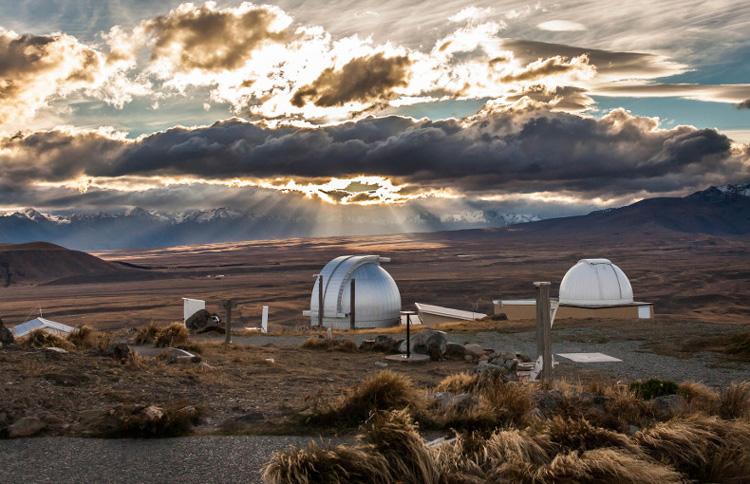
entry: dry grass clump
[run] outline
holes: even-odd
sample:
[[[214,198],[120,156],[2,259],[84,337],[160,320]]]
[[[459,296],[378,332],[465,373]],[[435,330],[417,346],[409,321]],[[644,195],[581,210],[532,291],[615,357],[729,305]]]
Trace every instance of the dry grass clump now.
[[[722,418],[729,419],[742,418],[750,415],[750,382],[744,382],[740,383],[733,383],[721,391],[720,397],[718,413]]]
[[[156,340],[158,334],[160,330],[159,327],[152,322],[148,325],[143,327],[138,328],[135,337],[134,342],[138,345],[142,345],[153,344]]]
[[[186,327],[180,323],[173,323],[168,326],[160,329],[156,335],[156,339],[154,343],[156,347],[171,347],[183,344],[188,340],[189,333]]]
[[[275,453],[263,469],[263,478],[266,482],[275,484],[350,483],[369,483],[382,484],[395,482],[418,483],[437,483],[439,475],[431,452],[424,444],[408,413],[404,410],[376,413],[364,428],[364,434],[359,436],[356,445],[325,446],[312,443],[301,449],[292,448]]]
[[[74,345],[64,338],[40,329],[37,329],[30,332],[26,337],[21,340],[21,345],[27,348],[31,348],[40,349],[54,347],[61,348],[70,351],[77,349]]]
[[[435,392],[465,393],[471,391],[476,384],[478,379],[477,375],[463,372],[461,373],[453,374],[446,377],[442,380],[439,383],[435,388]]]
[[[95,350],[100,353],[105,353],[108,349],[111,343],[112,339],[111,335],[95,330],[89,326],[83,325],[74,329],[74,331],[68,335],[66,339],[78,349]]]
[[[689,381],[679,384],[677,394],[683,398],[686,408],[686,414],[701,413],[712,415],[717,413],[720,400],[719,394],[715,391],[707,386],[698,382]]]
[[[585,419],[572,419],[556,416],[547,423],[546,431],[552,444],[560,451],[584,451],[606,447],[623,449],[635,455],[640,454],[637,446],[633,444],[627,435],[593,425]]]
[[[337,338],[328,338],[320,336],[313,336],[304,341],[301,346],[306,349],[348,352],[354,352],[358,351],[357,345],[352,340]]]
[[[187,343],[189,335],[187,328],[181,323],[173,323],[165,327],[160,327],[151,322],[149,325],[139,328],[136,333],[134,342],[138,345],[147,345],[152,344],[157,347],[168,347],[182,345]]]
[[[646,453],[658,461],[672,466],[692,479],[713,482],[726,482],[750,475],[750,456],[747,451],[750,441],[750,423],[740,420],[732,421],[722,420],[716,417],[697,416],[656,424],[650,428],[636,434],[633,439]]]
[[[102,436],[120,438],[158,438],[179,436],[189,434],[194,426],[199,423],[202,413],[199,408],[192,406],[180,406],[166,407],[139,405],[134,406],[130,405],[113,408],[106,417],[100,432]]]
[[[417,388],[408,376],[388,370],[383,370],[367,378],[350,392],[326,408],[316,410],[308,419],[308,423],[321,424],[329,424],[358,425],[367,419],[373,411],[388,410],[409,408],[413,411],[419,412],[424,406],[424,393]]]

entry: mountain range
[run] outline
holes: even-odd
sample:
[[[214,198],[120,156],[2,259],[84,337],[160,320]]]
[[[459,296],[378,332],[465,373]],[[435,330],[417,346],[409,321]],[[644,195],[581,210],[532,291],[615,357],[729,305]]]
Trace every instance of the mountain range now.
[[[21,243],[35,241],[46,241],[77,249],[94,250],[124,248],[140,248],[293,237],[339,235],[320,230],[321,222],[306,215],[288,214],[267,215],[222,208],[169,214],[137,208],[111,213],[76,213],[65,215],[48,214],[29,208],[0,216],[0,243]],[[534,214],[504,214],[489,210],[442,218],[428,212],[416,212],[408,222],[411,232],[430,232],[473,228],[504,227],[507,232],[558,234],[616,234],[631,231],[664,231],[721,235],[750,235],[750,184],[711,187],[684,197],[663,197],[646,199],[624,207],[595,211],[585,215],[541,220]],[[401,231],[398,226],[366,217],[353,217],[344,223],[352,235],[394,233]]]

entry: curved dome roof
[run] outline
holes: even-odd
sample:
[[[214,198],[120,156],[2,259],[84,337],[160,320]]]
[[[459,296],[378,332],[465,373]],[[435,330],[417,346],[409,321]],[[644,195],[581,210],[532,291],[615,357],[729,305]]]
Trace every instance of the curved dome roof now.
[[[349,328],[350,298],[350,281],[355,278],[355,324],[357,328],[381,327],[400,324],[401,297],[397,284],[387,271],[380,266],[380,257],[376,255],[346,255],[335,258],[325,265],[320,274],[323,276],[323,325],[327,327],[342,328]],[[310,301],[311,325],[318,325],[319,278],[316,278]]]
[[[583,259],[567,271],[561,282],[559,293],[559,303],[568,305],[581,306],[612,306],[633,304],[633,293],[631,285],[625,273],[616,265],[607,259]]]

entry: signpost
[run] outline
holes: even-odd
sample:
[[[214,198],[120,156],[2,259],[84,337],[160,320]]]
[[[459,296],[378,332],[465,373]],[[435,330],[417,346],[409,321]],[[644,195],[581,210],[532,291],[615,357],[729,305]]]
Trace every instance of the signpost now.
[[[537,329],[536,333],[537,343],[537,359],[541,358],[542,367],[541,370],[541,377],[544,382],[549,382],[552,377],[552,361],[551,338],[551,314],[550,291],[550,282],[534,282],[537,290],[536,299],[536,313]]]
[[[232,309],[237,306],[235,302],[231,299],[224,301],[222,305],[225,311],[226,316],[225,331],[225,346],[229,346],[231,343],[232,319],[231,321],[232,313]]]

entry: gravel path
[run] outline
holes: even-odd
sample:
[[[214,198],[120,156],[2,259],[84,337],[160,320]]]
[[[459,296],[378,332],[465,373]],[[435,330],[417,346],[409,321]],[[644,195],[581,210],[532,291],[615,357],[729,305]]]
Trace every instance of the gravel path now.
[[[201,436],[169,439],[145,440],[122,439],[114,440],[72,438],[44,438],[0,440],[0,482],[5,484],[54,483],[162,483],[168,482],[191,483],[215,483],[260,482],[260,469],[274,451],[292,445],[306,445],[310,437],[280,436],[235,436],[229,437]]]

